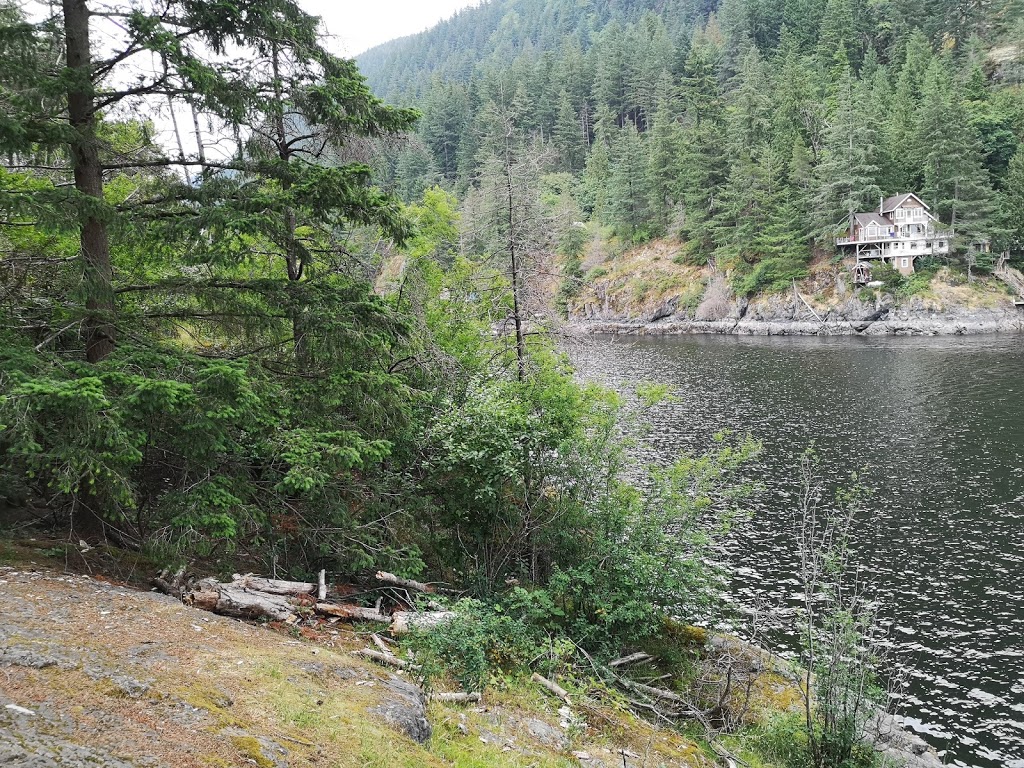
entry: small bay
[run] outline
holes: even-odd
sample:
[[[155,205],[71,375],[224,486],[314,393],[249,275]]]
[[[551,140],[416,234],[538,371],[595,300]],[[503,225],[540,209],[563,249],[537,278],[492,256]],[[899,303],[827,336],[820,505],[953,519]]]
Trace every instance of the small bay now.
[[[1006,336],[961,338],[806,338],[699,336],[660,338],[595,337],[573,356],[583,377],[624,389],[637,380],[671,385],[676,401],[655,407],[639,449],[641,461],[665,464],[681,451],[701,451],[719,429],[753,436],[765,445],[755,475],[763,486],[749,518],[731,534],[727,551],[734,571],[730,597],[740,606],[760,600],[791,606],[797,592],[794,544],[799,457],[813,442],[827,485],[846,486],[853,471],[873,494],[856,524],[856,556],[882,605],[891,640],[908,676],[897,709],[907,724],[931,742],[950,764],[980,768],[1024,768],[1024,337]],[[781,652],[792,652],[785,630],[775,640]]]

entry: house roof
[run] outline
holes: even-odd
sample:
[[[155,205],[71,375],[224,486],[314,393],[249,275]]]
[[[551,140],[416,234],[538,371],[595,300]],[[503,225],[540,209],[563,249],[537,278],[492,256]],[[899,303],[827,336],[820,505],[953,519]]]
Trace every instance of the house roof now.
[[[862,227],[866,227],[872,225],[886,227],[892,226],[892,223],[879,214],[874,212],[855,213],[855,220],[858,225]]]
[[[926,210],[930,207],[914,193],[902,193],[904,194],[895,195],[885,199],[882,203],[880,213],[884,214],[892,211],[899,207],[910,198],[915,198]]]

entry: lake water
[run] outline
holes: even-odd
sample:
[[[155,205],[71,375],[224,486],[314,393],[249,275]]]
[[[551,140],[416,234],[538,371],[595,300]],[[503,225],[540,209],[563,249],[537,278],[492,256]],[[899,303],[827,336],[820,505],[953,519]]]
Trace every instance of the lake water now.
[[[752,435],[765,445],[756,474],[765,486],[749,520],[733,534],[728,547],[735,571],[731,592],[740,603],[759,596],[792,604],[796,586],[793,552],[794,495],[799,489],[797,466],[802,450],[814,441],[826,481],[842,484],[854,469],[874,492],[867,512],[856,523],[856,548],[891,626],[891,636],[910,675],[897,711],[952,764],[976,767],[1024,768],[1024,337],[1009,336],[933,338],[808,338],[695,336],[660,339],[598,338],[573,355],[582,375],[624,389],[633,381],[671,384],[679,401],[657,408],[642,450],[646,459],[665,462],[681,450],[700,451],[713,433],[724,428]]]

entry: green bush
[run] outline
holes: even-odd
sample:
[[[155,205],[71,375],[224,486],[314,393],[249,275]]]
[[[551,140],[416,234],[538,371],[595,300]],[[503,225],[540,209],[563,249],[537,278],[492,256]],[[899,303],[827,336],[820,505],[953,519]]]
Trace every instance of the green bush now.
[[[440,679],[447,677],[458,683],[465,692],[483,692],[495,672],[525,670],[532,659],[538,656],[542,636],[536,628],[519,619],[504,613],[500,604],[489,604],[473,599],[463,599],[454,606],[455,618],[432,629],[414,632],[408,643],[422,669],[425,686],[429,688]]]
[[[871,271],[871,280],[882,282],[882,290],[891,293],[896,293],[903,288],[905,281],[904,276],[897,270],[890,265],[885,263],[872,264]]]
[[[766,258],[747,270],[737,270],[732,277],[732,286],[737,296],[751,296],[757,293],[770,293],[782,291],[790,287],[793,281],[800,281],[808,276],[807,264],[802,260],[794,258]]]

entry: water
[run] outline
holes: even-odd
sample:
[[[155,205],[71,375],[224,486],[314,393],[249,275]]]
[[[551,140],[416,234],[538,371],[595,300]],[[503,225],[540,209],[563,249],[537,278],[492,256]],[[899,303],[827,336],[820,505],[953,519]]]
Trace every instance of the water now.
[[[756,596],[791,602],[794,590],[793,519],[799,454],[814,441],[826,482],[844,484],[851,471],[863,470],[860,481],[874,491],[867,511],[856,523],[857,558],[873,576],[872,591],[882,600],[898,654],[910,673],[897,707],[907,723],[935,746],[949,764],[982,768],[1024,768],[1024,375],[1024,337],[918,338],[803,338],[704,336],[635,340],[602,338],[576,355],[581,374],[623,389],[636,380],[671,384],[679,401],[657,408],[643,450],[647,459],[666,462],[680,450],[702,450],[713,433],[724,428],[751,435],[765,444],[757,474],[765,487],[748,522],[735,532],[728,546],[735,571],[731,592],[740,603]]]

